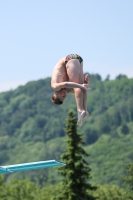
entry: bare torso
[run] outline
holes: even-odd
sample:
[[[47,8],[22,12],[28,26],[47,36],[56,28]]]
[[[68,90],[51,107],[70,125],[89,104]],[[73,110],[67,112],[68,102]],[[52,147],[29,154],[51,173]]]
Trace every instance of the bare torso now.
[[[61,58],[55,66],[52,73],[51,84],[52,89],[54,87],[52,86],[56,83],[59,83],[64,82],[69,80],[68,77],[66,68],[65,59],[66,58],[62,58],[62,60]]]

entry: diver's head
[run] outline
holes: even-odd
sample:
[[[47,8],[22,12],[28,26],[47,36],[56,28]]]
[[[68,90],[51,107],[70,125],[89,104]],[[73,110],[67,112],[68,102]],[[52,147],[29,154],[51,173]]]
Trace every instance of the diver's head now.
[[[58,105],[64,104],[63,103],[66,97],[67,93],[66,89],[61,89],[60,91],[56,91],[52,97],[52,102]]]

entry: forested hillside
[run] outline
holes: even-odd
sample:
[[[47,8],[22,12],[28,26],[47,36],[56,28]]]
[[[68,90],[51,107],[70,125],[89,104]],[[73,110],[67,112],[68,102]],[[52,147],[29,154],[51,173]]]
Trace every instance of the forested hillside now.
[[[56,159],[60,160],[60,156],[63,152],[65,148],[65,142],[64,142],[66,135],[64,129],[65,125],[64,124],[69,109],[74,109],[76,112],[76,107],[73,94],[69,94],[63,105],[59,106],[54,105],[51,101],[51,97],[53,92],[50,86],[50,78],[46,78],[46,79],[30,82],[23,86],[18,87],[16,90],[0,93],[0,165],[52,159]],[[110,183],[115,183],[122,184],[121,176],[124,174],[123,164],[133,161],[133,113],[133,79],[128,79],[126,76],[122,75],[117,76],[115,80],[109,80],[108,76],[104,82],[98,74],[92,74],[90,83],[91,89],[88,93],[88,108],[90,115],[86,122],[78,129],[79,133],[84,135],[85,147],[86,151],[90,154],[89,160],[93,175],[92,182],[99,183],[105,184]],[[18,177],[23,177],[28,174],[31,179],[38,177],[40,181],[43,181],[40,174],[45,173],[46,180],[53,183],[59,181],[59,177],[55,169],[49,170],[37,170],[13,174],[5,178]]]

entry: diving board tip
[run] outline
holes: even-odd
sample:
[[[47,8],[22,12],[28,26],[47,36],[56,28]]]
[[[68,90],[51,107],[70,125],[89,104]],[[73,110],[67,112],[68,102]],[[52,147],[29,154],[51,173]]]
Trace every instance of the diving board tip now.
[[[55,160],[49,160],[47,161],[32,162],[28,163],[17,164],[4,166],[0,166],[0,174],[4,174],[13,172],[17,172],[22,171],[35,169],[44,168],[59,166],[65,166],[65,163]]]

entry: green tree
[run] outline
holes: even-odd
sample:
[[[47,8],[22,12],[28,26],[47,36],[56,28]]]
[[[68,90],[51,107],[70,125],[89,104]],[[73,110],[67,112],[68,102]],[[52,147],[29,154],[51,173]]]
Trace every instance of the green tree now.
[[[98,199],[99,200],[131,200],[129,196],[129,193],[123,189],[115,185],[102,185],[104,186],[99,186],[97,190],[94,194]]]
[[[131,200],[133,200],[133,163],[130,163],[125,165],[126,171],[127,172],[126,176],[123,176],[122,178],[128,186],[129,196]]]
[[[92,144],[97,141],[98,137],[99,137],[98,132],[97,130],[88,128],[85,132],[85,145]]]
[[[119,80],[123,78],[127,78],[127,76],[123,74],[118,74],[120,75],[116,76],[116,80]]]
[[[6,192],[4,180],[4,176],[0,175],[0,200],[6,200]]]
[[[77,120],[74,115],[74,111],[69,111],[68,118],[66,122],[66,132],[68,136],[68,138],[66,142],[67,144],[66,150],[64,154],[62,155],[62,159],[66,164],[66,166],[62,168],[61,167],[59,171],[62,176],[63,176],[62,189],[60,193],[55,199],[62,200],[93,200],[95,199],[90,193],[89,195],[89,191],[95,190],[96,188],[89,183],[89,179],[91,178],[90,172],[91,170],[88,163],[86,162],[85,157],[89,155],[84,151],[83,146],[82,148],[83,142],[82,137],[77,132]]]
[[[6,198],[4,199],[9,200],[39,200],[40,198],[40,190],[41,192],[39,185],[36,183],[31,182],[29,179],[25,179],[23,180],[13,180],[9,183],[7,183],[5,187],[6,191]]]
[[[129,133],[129,129],[127,125],[125,124],[127,123],[123,123],[122,127],[121,128],[121,132],[126,135],[127,134]]]
[[[105,79],[105,81],[109,81],[110,79],[110,75],[108,74]]]

